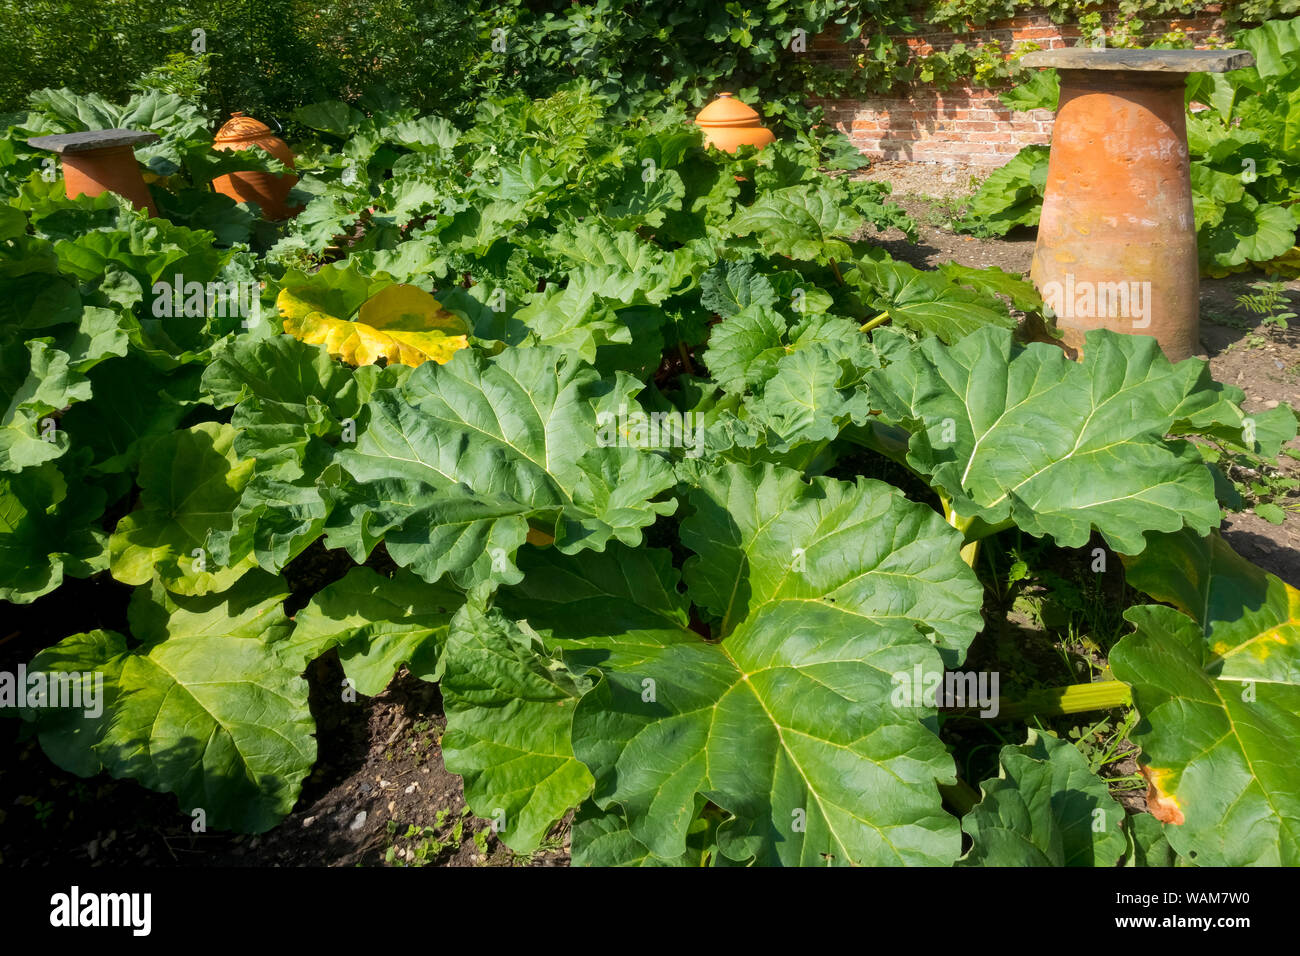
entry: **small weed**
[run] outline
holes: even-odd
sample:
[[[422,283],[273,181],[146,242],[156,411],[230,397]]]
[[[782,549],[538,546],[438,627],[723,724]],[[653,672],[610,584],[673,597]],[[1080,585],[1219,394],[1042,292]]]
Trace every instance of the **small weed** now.
[[[1127,628],[1122,617],[1122,604],[1108,590],[1105,572],[1093,569],[1098,560],[1116,560],[1112,554],[1099,559],[1094,551],[1084,550],[1079,561],[1066,564],[1056,561],[1055,567],[1045,564],[1049,551],[1042,542],[1028,543],[1021,539],[999,556],[995,547],[985,549],[991,583],[986,585],[1003,608],[1018,612],[1044,629],[1061,635],[1058,649],[1087,661],[1086,673]],[[1066,662],[1072,680],[1079,676],[1079,667]]]
[[[952,232],[957,222],[962,218],[963,210],[962,204],[958,202],[927,197],[931,205],[925,216],[926,223],[932,227]]]
[[[1231,343],[1224,351],[1225,353],[1240,350],[1246,350],[1264,347],[1269,344],[1267,339],[1264,335],[1251,331],[1243,338]],[[1239,327],[1248,328],[1248,326],[1239,326]]]
[[[436,860],[445,850],[458,848],[460,844],[440,839],[436,828],[430,826],[418,827],[414,825],[408,825],[407,830],[399,839],[409,842],[399,856],[399,848],[395,843],[389,846],[385,855],[385,862],[390,865],[420,867],[424,866]],[[389,833],[396,832],[391,828]]]
[[[42,829],[47,828],[49,819],[53,813],[54,809],[53,801],[49,802],[34,800],[31,805],[34,811],[36,821],[41,825]]]
[[[1133,707],[1124,709],[1121,717],[1117,720],[1107,716],[1091,724],[1077,726],[1069,730],[1067,736],[1079,751],[1088,760],[1090,771],[1102,776],[1105,768],[1137,754],[1138,748],[1129,741],[1128,736],[1138,722],[1138,713]],[[1147,785],[1141,775],[1137,772],[1128,775],[1108,777],[1108,783],[1112,790],[1122,791],[1141,790]]]
[[[1261,328],[1270,333],[1289,329],[1289,320],[1297,317],[1295,312],[1285,311],[1290,305],[1284,282],[1273,280],[1260,281],[1252,284],[1251,288],[1256,290],[1256,294],[1244,294],[1237,297],[1236,302],[1239,307],[1261,318]]]
[[[1288,515],[1300,513],[1300,480],[1284,474],[1277,459],[1268,459],[1243,445],[1225,438],[1212,442],[1198,442],[1198,448],[1203,459],[1217,469],[1220,479],[1230,487],[1219,488],[1219,497],[1226,511],[1237,511],[1251,509],[1260,517],[1276,525],[1282,524]],[[1293,460],[1300,460],[1300,452],[1285,447],[1280,453]]]
[[[464,808],[459,817],[452,825],[449,832],[447,826],[452,812],[444,808],[437,811],[432,825],[407,824],[403,832],[401,824],[394,820],[389,820],[386,825],[389,843],[384,856],[385,863],[392,866],[419,867],[431,864],[448,854],[455,854],[462,847],[464,834],[464,820],[470,816],[470,809]],[[476,847],[486,856],[486,830],[481,839],[479,832],[472,835]]]

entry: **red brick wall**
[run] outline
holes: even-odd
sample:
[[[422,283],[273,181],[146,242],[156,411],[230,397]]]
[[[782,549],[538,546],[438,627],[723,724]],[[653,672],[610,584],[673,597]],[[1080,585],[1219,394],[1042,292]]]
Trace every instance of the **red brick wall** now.
[[[1013,113],[996,98],[1001,89],[955,85],[943,90],[919,83],[859,100],[813,99],[825,108],[828,117],[867,157],[937,163],[955,162],[994,167],[1004,164],[1025,145],[1044,144],[1050,141],[1053,113],[1047,110]],[[1053,23],[1044,12],[991,23],[984,27],[959,34],[948,31],[922,32],[905,36],[908,44],[918,56],[962,42],[972,49],[983,42],[1000,41],[1007,52],[1029,41],[1044,49],[1078,45],[1081,33],[1077,25]],[[1141,35],[1154,39],[1174,29],[1182,29],[1199,46],[1212,36],[1222,35],[1223,23],[1215,15],[1206,15],[1192,19],[1146,22]],[[841,44],[830,33],[812,38],[807,54],[824,64],[848,70],[861,50]]]

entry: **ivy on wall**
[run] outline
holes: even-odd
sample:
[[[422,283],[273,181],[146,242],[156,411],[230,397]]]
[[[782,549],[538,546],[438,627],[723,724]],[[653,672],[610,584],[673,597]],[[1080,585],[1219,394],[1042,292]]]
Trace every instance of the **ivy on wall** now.
[[[1112,48],[1218,46],[1231,46],[1231,35],[1240,27],[1267,19],[1300,12],[1300,0],[1253,0],[1234,4],[1214,3],[1203,0],[1125,0],[1105,5],[1085,0],[1040,0],[1036,3],[1018,3],[1011,0],[930,0],[911,9],[910,17],[899,18],[905,28],[923,24],[927,32],[946,31],[960,35],[1003,20],[1043,12],[1056,24],[1076,24],[1082,35]],[[854,70],[826,77],[817,89],[820,95],[849,98],[885,92],[899,85],[918,82],[945,88],[960,81],[989,86],[1024,80],[1026,71],[1017,64],[1022,56],[1042,47],[1032,41],[1002,42],[988,39],[974,45],[959,41],[946,48],[916,53],[909,49],[906,34],[872,38],[867,49],[854,57]],[[1151,22],[1184,19],[1209,14],[1222,20],[1221,32],[1193,39],[1178,26],[1157,35],[1149,29]],[[859,39],[846,31],[846,39]]]
[[[1043,10],[1056,23],[1070,22],[1096,11],[1099,5],[1095,0],[1040,0],[1034,4],[1019,3],[1012,0],[930,0],[925,5],[926,22],[959,31],[968,26],[979,27],[991,22],[1010,18],[1032,10]],[[1196,16],[1210,8],[1229,24],[1251,24],[1300,12],[1300,0],[1232,0],[1213,2],[1206,0],[1119,0],[1115,7],[1123,18],[1174,19]]]

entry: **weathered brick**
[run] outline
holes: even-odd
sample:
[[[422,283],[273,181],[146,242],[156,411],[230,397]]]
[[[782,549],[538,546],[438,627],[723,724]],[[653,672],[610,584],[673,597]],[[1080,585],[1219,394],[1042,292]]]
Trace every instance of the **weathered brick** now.
[[[1028,39],[1038,40],[1037,39],[1057,36],[1058,32],[1055,27],[1047,26],[1026,25],[1022,27],[1012,27],[1012,37],[1017,40]]]
[[[998,101],[999,88],[973,87],[968,81],[960,81],[943,90],[918,83],[861,99],[810,98],[825,111],[828,122],[848,135],[855,146],[871,157],[932,162],[956,161],[987,166],[998,166],[1025,145],[1049,143],[1054,117],[1049,110],[1014,112]],[[897,38],[907,43],[914,54],[948,49],[958,40],[969,47],[996,40],[1006,49],[1029,43],[1046,50],[1073,45],[1081,34],[1077,24],[1057,25],[1044,10],[1029,10],[1015,17],[974,27],[959,36],[918,20],[920,32]],[[806,55],[820,66],[848,70],[868,40],[840,43],[835,29],[811,38]],[[1196,16],[1147,21],[1143,35],[1151,39],[1173,29],[1183,29],[1199,46],[1214,33],[1221,4],[1206,8]],[[1116,3],[1112,0],[1102,5],[1103,21],[1109,24],[1115,21]]]

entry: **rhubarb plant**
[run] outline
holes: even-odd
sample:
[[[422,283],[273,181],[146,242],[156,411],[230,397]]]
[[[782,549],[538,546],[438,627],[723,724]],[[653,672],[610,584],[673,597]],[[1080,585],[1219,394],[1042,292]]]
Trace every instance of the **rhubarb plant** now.
[[[1078,363],[1023,330],[1044,313],[1031,284],[999,270],[911,268],[870,244],[870,228],[912,227],[881,186],[823,173],[810,140],[727,154],[707,149],[680,110],[627,122],[603,122],[600,97],[576,86],[545,100],[486,101],[468,128],[409,110],[318,104],[298,116],[320,139],[298,146],[304,213],[288,224],[257,223],[244,241],[196,228],[164,200],[154,220],[109,196],[68,200],[16,149],[0,177],[0,598],[15,604],[60,600],[69,575],[132,589],[117,625],[51,635],[26,666],[56,687],[103,681],[96,708],[49,707],[0,683],[0,706],[23,716],[50,760],[71,773],[133,778],[218,827],[263,833],[291,813],[317,757],[310,691],[326,659],[342,668],[344,702],[380,694],[401,673],[438,684],[446,720],[441,756],[503,843],[528,854],[567,821],[576,865],[1078,865],[1295,862],[1300,809],[1284,741],[1294,734],[1295,590],[1236,557],[1214,533],[1221,515],[1206,437],[1273,455],[1297,430],[1288,409],[1247,415],[1240,390],[1213,382],[1203,361],[1168,362],[1150,338],[1093,332]],[[977,774],[949,731],[974,708],[929,692],[973,667],[1000,668],[987,595],[999,587],[979,553],[1015,536],[1073,561],[1071,548],[1124,557],[1130,584],[1163,604],[1128,608],[1131,631],[1111,650],[1109,678],[1046,695],[985,701],[1005,746],[988,774]],[[1063,713],[1131,707],[1153,815],[1126,816],[1079,747],[1050,730]],[[73,116],[67,98],[45,98],[10,136]],[[158,109],[150,122],[186,144],[190,112]]]

